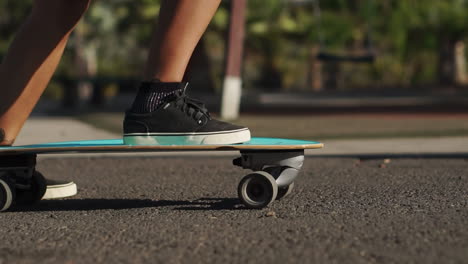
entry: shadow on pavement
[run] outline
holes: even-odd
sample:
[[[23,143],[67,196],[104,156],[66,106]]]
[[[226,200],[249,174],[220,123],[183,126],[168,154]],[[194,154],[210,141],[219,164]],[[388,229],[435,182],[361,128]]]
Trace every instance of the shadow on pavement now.
[[[155,208],[174,207],[173,210],[233,210],[246,209],[241,207],[237,198],[201,198],[199,199],[190,201],[178,200],[165,200],[135,199],[78,199],[56,200],[41,201],[40,203],[26,206],[22,205],[15,206],[9,211],[14,212],[36,212],[59,211],[82,211],[105,210],[118,210],[144,208]]]

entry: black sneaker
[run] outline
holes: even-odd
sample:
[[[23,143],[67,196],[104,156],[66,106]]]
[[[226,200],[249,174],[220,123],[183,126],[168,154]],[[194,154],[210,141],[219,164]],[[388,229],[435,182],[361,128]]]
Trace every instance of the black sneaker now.
[[[202,102],[193,99],[188,97],[184,89],[174,94],[167,102],[153,112],[147,113],[137,113],[127,112],[123,123],[124,135],[123,139],[125,144],[136,145],[185,145],[208,144],[233,144],[246,142],[250,140],[250,132],[248,128],[212,119],[209,113]]]

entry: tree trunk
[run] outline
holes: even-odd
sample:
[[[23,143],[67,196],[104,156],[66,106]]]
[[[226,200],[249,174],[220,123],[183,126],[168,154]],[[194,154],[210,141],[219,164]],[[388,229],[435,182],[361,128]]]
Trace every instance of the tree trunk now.
[[[455,46],[457,41],[452,38],[448,36],[440,36],[439,39],[440,40],[439,45],[439,53],[438,70],[439,84],[443,86],[451,86],[455,84],[455,74],[456,70],[455,61]]]
[[[184,81],[188,81],[199,91],[203,91],[213,93],[215,92],[215,87],[214,82],[212,76],[212,67],[210,58],[207,52],[204,38],[201,38],[194,51],[191,57],[184,75]]]
[[[455,46],[455,55],[456,75],[456,83],[459,85],[466,85],[468,81],[468,78],[466,68],[465,43],[462,41],[458,41]]]
[[[73,38],[74,64],[74,68],[76,72],[73,76],[75,80],[74,84],[65,87],[65,107],[70,108],[79,107],[95,93],[99,93],[102,91],[93,91],[93,84],[89,80],[90,76],[95,76],[97,72],[97,58],[95,50],[95,47],[86,48],[84,40],[84,29],[85,25],[82,21],[76,28],[73,34]]]
[[[317,54],[319,50],[319,46],[313,46],[310,51],[309,66],[308,81],[308,85],[312,91],[321,91],[323,88],[322,67],[322,63],[317,59]]]

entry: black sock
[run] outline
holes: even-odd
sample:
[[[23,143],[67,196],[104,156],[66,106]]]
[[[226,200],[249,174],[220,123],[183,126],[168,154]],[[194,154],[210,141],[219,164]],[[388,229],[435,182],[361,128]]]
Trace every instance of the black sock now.
[[[161,82],[158,80],[154,80],[150,82],[142,82],[140,86],[137,94],[131,108],[131,112],[138,113],[148,113],[154,111],[162,105],[166,103],[168,99],[172,97],[175,93],[179,91],[183,91],[188,84],[185,82]]]

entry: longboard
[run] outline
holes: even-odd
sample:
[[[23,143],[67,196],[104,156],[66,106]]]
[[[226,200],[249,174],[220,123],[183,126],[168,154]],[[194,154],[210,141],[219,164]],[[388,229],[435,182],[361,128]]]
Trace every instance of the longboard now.
[[[15,204],[15,199],[24,203],[31,203],[39,201],[42,197],[46,187],[44,177],[35,168],[37,155],[52,153],[91,153],[114,152],[160,152],[183,151],[240,151],[240,157],[233,160],[234,165],[254,171],[242,178],[238,186],[238,194],[241,201],[247,208],[262,208],[268,206],[274,201],[288,196],[293,189],[294,181],[303,165],[305,149],[318,149],[324,147],[321,142],[275,138],[252,138],[249,142],[229,145],[134,145],[124,144],[123,139],[94,140],[57,142],[18,146],[0,147],[0,211],[4,211]],[[22,191],[17,191],[19,187]]]
[[[218,151],[253,150],[261,150],[270,151],[315,149],[324,147],[322,143],[311,141],[275,138],[253,138],[248,142],[239,144],[223,145],[132,145],[124,144],[123,139],[92,140],[74,141],[57,142],[5,147],[0,147],[0,155],[4,155],[30,153],[43,154],[47,153],[88,152],[144,152],[187,151]]]

